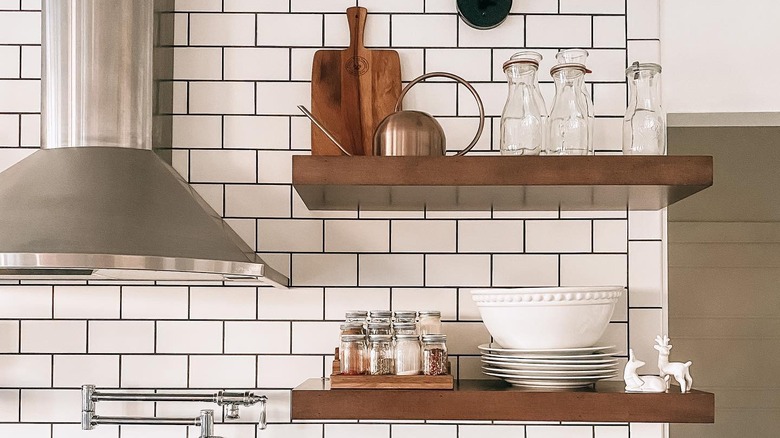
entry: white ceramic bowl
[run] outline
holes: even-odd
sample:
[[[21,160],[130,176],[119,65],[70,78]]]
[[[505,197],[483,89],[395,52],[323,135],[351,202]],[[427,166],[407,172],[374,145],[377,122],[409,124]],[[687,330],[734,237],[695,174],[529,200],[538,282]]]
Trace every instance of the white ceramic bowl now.
[[[560,349],[590,347],[596,344],[603,334],[611,318],[615,304],[625,288],[616,286],[605,287],[561,287],[498,289],[472,289],[472,297],[478,307],[485,325],[497,343],[506,348],[527,349]]]

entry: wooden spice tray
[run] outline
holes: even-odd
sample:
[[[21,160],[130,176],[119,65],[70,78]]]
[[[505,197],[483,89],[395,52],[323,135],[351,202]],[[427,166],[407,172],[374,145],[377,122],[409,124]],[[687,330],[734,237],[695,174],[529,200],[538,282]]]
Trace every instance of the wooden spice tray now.
[[[335,358],[333,362],[332,374],[330,377],[330,388],[335,389],[411,389],[450,390],[454,388],[454,377],[450,374],[433,376],[419,375],[344,375],[339,373],[340,369],[340,364],[338,351],[337,347],[335,354]]]
[[[333,389],[421,389],[450,390],[454,388],[454,379],[452,375],[427,376],[425,375],[384,375],[380,376],[366,375],[351,375],[333,374],[330,378],[330,387]]]

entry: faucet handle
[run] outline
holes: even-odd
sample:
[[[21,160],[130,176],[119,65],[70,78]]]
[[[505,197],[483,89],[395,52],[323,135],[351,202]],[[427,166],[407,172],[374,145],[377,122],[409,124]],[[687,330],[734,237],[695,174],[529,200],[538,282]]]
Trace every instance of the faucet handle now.
[[[265,430],[267,426],[267,397],[261,395],[257,403],[260,403],[260,414],[258,422],[258,430]]]

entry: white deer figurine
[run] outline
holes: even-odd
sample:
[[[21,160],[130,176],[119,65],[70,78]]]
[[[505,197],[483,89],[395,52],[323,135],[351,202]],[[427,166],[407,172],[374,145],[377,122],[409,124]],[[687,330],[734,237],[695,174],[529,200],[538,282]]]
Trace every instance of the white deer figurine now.
[[[643,361],[636,359],[633,350],[629,349],[629,359],[625,367],[624,374],[624,380],[626,384],[625,390],[628,392],[637,392],[660,393],[664,392],[668,389],[667,386],[668,375],[666,379],[652,375],[638,376],[637,369],[645,365]]]
[[[677,362],[668,362],[669,354],[672,346],[669,342],[669,337],[665,334],[662,339],[660,335],[656,337],[656,345],[653,347],[659,352],[658,365],[661,377],[666,379],[667,389],[670,383],[668,376],[673,376],[680,386],[681,392],[685,393],[690,391],[692,387],[692,378],[689,369],[692,363],[691,360],[685,363]]]

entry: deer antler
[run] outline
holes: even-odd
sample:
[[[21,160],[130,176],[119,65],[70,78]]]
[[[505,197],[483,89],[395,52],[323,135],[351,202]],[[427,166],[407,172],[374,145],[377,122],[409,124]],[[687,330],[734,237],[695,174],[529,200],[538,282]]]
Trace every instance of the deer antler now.
[[[669,339],[668,335],[664,335],[662,339],[660,335],[658,336],[656,336],[656,341],[659,346],[668,346],[668,344],[670,339]]]

